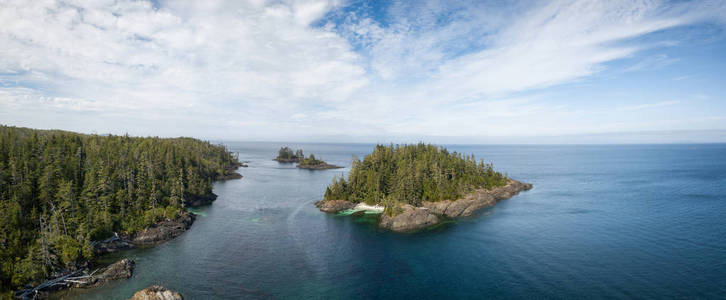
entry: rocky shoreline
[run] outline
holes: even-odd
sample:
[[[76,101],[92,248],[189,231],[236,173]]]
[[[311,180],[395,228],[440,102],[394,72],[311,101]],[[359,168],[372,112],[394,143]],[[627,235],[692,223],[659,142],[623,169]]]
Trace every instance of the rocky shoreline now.
[[[522,191],[526,191],[532,189],[532,184],[519,182],[510,178],[508,183],[504,186],[487,189],[476,190],[459,199],[431,202],[425,201],[419,208],[409,204],[401,204],[393,211],[399,211],[394,215],[390,216],[386,213],[382,213],[379,221],[378,226],[395,232],[411,232],[438,224],[447,219],[470,216],[480,209],[492,206],[501,200],[510,198]],[[335,213],[339,211],[355,207],[356,203],[344,200],[322,200],[314,203],[320,210],[327,213]]]
[[[298,164],[296,168],[315,170],[332,169],[336,169],[343,168],[345,167],[330,164],[324,163],[325,164],[311,165],[302,165]]]
[[[105,267],[90,273],[90,262],[86,262],[86,267],[47,281],[41,285],[16,292],[17,297],[23,299],[52,297],[51,294],[69,288],[91,288],[99,286],[109,281],[120,279],[126,279],[132,277],[135,261],[125,258]],[[93,242],[94,252],[98,256],[139,247],[150,247],[158,245],[175,238],[190,228],[195,219],[195,215],[185,211],[173,219],[166,219],[156,223],[138,232],[129,235],[116,233],[111,237],[102,241]],[[192,195],[186,195],[185,203],[186,207],[195,207],[212,203],[218,197],[213,192],[202,196]],[[248,167],[242,163],[237,163],[227,167],[228,175],[218,176],[215,180],[239,179],[243,176],[234,171],[241,167]],[[133,298],[136,299],[183,299],[181,298],[155,298]],[[167,295],[169,291],[158,293],[148,293],[156,295]],[[180,294],[172,292],[174,296]]]
[[[272,160],[274,160],[281,163],[299,163],[301,160],[301,158],[291,158],[287,159],[281,158],[276,158]]]

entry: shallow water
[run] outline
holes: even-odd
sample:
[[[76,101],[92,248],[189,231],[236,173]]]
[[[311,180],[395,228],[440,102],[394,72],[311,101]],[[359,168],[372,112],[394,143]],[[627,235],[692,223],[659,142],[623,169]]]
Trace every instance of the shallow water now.
[[[320,213],[312,204],[320,199],[334,176],[347,173],[348,169],[306,171],[272,161],[282,143],[227,143],[231,150],[240,153],[240,160],[249,161],[249,167],[240,169],[244,179],[215,183],[214,191],[220,197],[211,205],[196,209],[200,215],[188,233],[155,248],[127,251],[107,260],[131,256],[138,264],[133,278],[93,290],[72,293],[71,297],[93,299],[123,299],[154,283],[180,292],[192,299],[223,298],[338,298],[604,298],[726,298],[726,145],[538,146],[448,146],[450,150],[475,154],[515,179],[535,184],[533,189],[482,211],[477,215],[416,234],[393,234],[375,228],[375,216],[354,217]],[[293,144],[333,164],[349,166],[352,154],[362,158],[374,145],[350,144]]]

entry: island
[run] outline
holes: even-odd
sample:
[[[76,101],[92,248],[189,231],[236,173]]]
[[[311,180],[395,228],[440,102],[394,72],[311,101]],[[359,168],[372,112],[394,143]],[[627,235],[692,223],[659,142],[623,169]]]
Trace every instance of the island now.
[[[241,178],[235,171],[241,164],[237,156],[222,146],[190,138],[169,138],[84,134],[55,130],[40,130],[0,125],[0,243],[0,298],[16,297],[31,298],[69,287],[94,287],[108,281],[129,278],[135,264],[132,260],[122,259],[108,267],[96,262],[100,255],[132,248],[154,246],[180,235],[190,227],[196,218],[186,208],[212,203],[217,197],[212,192],[212,181]]]
[[[314,155],[310,153],[310,156],[300,161],[296,168],[315,170],[329,169],[333,169],[344,168],[341,166],[333,165],[321,160],[316,159]]]
[[[356,211],[380,212],[379,227],[397,232],[410,232],[437,225],[448,219],[470,216],[480,209],[494,205],[498,201],[510,198],[518,193],[532,188],[531,184],[519,182],[493,169],[493,165],[476,160],[472,154],[468,156],[429,144],[377,145],[371,154],[365,156],[362,161],[354,157],[348,178],[334,178],[332,183],[326,188],[323,199],[315,204],[322,212],[350,214]]]
[[[305,158],[302,149],[298,149],[294,152],[290,147],[285,146],[280,148],[278,152],[278,156],[273,160],[283,163],[297,163]]]

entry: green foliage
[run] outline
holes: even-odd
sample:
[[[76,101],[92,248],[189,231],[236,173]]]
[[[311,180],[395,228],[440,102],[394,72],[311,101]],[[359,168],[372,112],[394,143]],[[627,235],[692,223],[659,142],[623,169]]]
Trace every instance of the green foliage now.
[[[314,155],[310,153],[309,157],[304,159],[300,161],[299,165],[304,166],[312,166],[326,164],[326,162],[321,160],[316,159]]]
[[[182,212],[187,198],[211,193],[213,179],[227,172],[237,159],[223,147],[190,138],[177,138],[171,139],[89,135],[60,131],[50,131],[0,126],[0,282],[2,291],[18,287],[62,270],[72,270],[93,256],[92,241],[106,238],[114,232],[135,232],[165,218],[174,218]]]
[[[388,207],[394,207],[396,203],[407,203],[418,206],[424,201],[436,201],[448,199],[456,199],[475,189],[502,186],[507,182],[507,177],[493,170],[493,166],[482,161],[477,162],[474,156],[465,156],[455,152],[451,153],[442,147],[421,143],[413,145],[377,145],[373,152],[361,161],[354,157],[348,178],[334,178],[333,183],[326,189],[324,200],[345,200],[370,204],[380,204]]]
[[[286,146],[285,147],[281,147],[276,158],[278,160],[299,160],[304,159],[304,155],[302,149],[299,149],[294,152],[291,148],[290,148]]]

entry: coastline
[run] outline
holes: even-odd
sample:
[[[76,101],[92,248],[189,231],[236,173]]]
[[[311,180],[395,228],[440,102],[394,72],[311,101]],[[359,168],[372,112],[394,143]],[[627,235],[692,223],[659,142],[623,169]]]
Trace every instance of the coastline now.
[[[116,233],[106,240],[93,242],[93,250],[96,256],[93,260],[86,261],[84,268],[58,276],[54,278],[49,278],[44,282],[37,286],[15,291],[16,298],[29,299],[30,295],[34,297],[47,298],[59,292],[77,288],[90,289],[100,286],[110,281],[131,278],[135,265],[135,261],[125,258],[97,269],[91,273],[91,267],[97,259],[107,254],[138,248],[154,247],[176,238],[191,228],[196,218],[195,214],[184,210],[175,218],[162,220],[151,225],[142,230],[129,235]],[[217,195],[211,192],[202,196],[190,195],[185,200],[185,206],[193,208],[210,204],[217,199]],[[217,176],[214,181],[222,181],[232,179],[242,179],[242,175],[235,171],[240,167],[245,165],[241,163],[234,163],[225,169],[229,174]],[[93,275],[100,270],[115,270],[117,265],[122,266],[127,272],[120,276]],[[74,280],[74,276],[82,276],[83,281]],[[46,283],[58,281],[50,285]]]
[[[312,165],[303,165],[297,164],[297,168],[313,170],[335,169],[345,168],[342,166],[334,165],[325,163],[324,164]]]
[[[522,191],[526,191],[532,189],[532,184],[521,182],[510,178],[506,185],[489,189],[478,189],[458,199],[452,200],[445,200],[433,202],[425,201],[418,207],[408,204],[397,204],[394,210],[398,212],[393,216],[382,212],[378,226],[395,232],[411,232],[439,224],[444,220],[470,216],[480,209],[495,205],[498,201],[511,198]],[[327,213],[337,213],[344,210],[353,210],[360,205],[367,207],[372,207],[362,203],[355,203],[344,200],[322,200],[314,203],[320,210]]]

